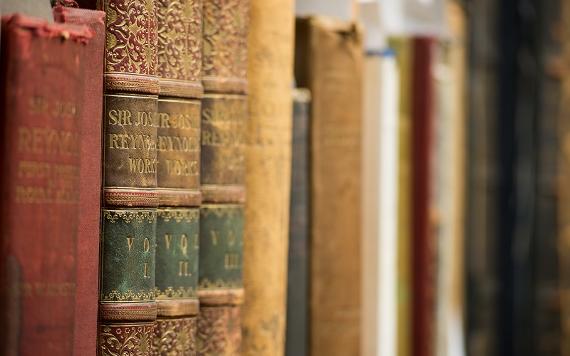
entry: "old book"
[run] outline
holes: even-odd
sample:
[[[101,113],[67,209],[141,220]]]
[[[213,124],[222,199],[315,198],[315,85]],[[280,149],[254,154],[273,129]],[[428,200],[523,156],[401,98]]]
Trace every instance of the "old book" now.
[[[500,54],[496,39],[498,35],[498,2],[485,0],[472,3],[468,25],[468,34],[470,45],[469,78],[469,109],[467,123],[467,142],[466,189],[466,227],[465,231],[466,257],[466,346],[467,354],[497,356],[497,340],[501,337],[499,333],[498,308],[499,294],[498,265],[499,257],[497,253],[500,237],[497,230],[498,220],[497,204],[498,194],[496,134],[499,119],[497,94]]]
[[[88,172],[81,166],[92,163],[99,153],[86,154],[84,137],[98,151],[100,144],[100,131],[95,131],[98,123],[86,122],[95,113],[87,113],[86,109],[100,110],[100,106],[86,100],[83,78],[88,72],[86,65],[93,64],[85,57],[102,55],[101,48],[91,43],[94,34],[87,27],[62,24],[48,24],[44,21],[17,15],[2,18],[2,93],[1,97],[3,146],[2,153],[3,180],[2,191],[0,286],[1,296],[0,320],[1,338],[0,353],[4,355],[70,355],[79,347],[73,336],[79,331],[91,347],[95,346],[96,292],[92,286],[84,286],[83,279],[96,284],[96,268],[88,271],[94,261],[79,261],[85,257],[83,248],[91,246],[96,255],[97,247],[98,224],[93,222],[98,216],[98,176],[90,180],[93,186],[80,186],[80,179]],[[93,323],[85,329],[75,323],[81,315]],[[89,218],[80,217],[81,213],[94,213]]]
[[[245,131],[248,114],[246,96],[233,94],[206,94],[203,99],[202,115],[201,156],[202,161],[201,174],[203,201],[200,211],[200,253],[198,291],[200,302],[200,313],[198,323],[198,355],[231,355],[241,352],[241,306],[243,302],[242,256],[243,248],[243,226],[244,222],[243,203],[245,198],[244,181],[244,159]]]
[[[200,174],[200,117],[201,111],[200,98],[203,92],[201,80],[202,59],[202,0],[162,0],[156,2],[158,43],[157,48],[157,74],[159,78],[159,89],[158,112],[155,119],[157,127],[157,189],[160,208],[157,213],[155,286],[158,312],[153,345],[153,355],[167,355],[173,353],[196,354],[196,335],[199,304],[197,292],[198,280],[199,234]]]
[[[558,237],[559,269],[560,307],[561,331],[560,354],[564,356],[570,355],[570,300],[570,284],[568,284],[570,273],[570,187],[567,183],[570,178],[570,123],[568,119],[570,115],[570,76],[566,62],[570,57],[570,27],[570,1],[562,0],[560,4],[561,20],[561,38],[562,74],[560,86],[560,110],[557,121],[557,128],[559,132],[557,166],[557,190],[559,198],[557,202]]]
[[[398,220],[397,273],[397,337],[396,356],[409,356],[411,351],[411,303],[412,297],[411,290],[412,286],[411,279],[411,233],[410,229],[411,219],[411,167],[412,163],[411,152],[411,70],[412,48],[410,38],[395,38],[390,40],[390,45],[394,50],[400,75],[399,79],[400,99],[399,103],[398,136]]]
[[[534,270],[535,282],[532,289],[536,306],[533,311],[533,354],[549,356],[561,355],[562,331],[561,303],[559,245],[561,233],[558,221],[559,194],[558,183],[560,132],[559,128],[562,81],[561,49],[568,37],[561,37],[562,19],[562,1],[539,2],[538,12],[541,17],[541,24],[538,28],[538,35],[541,39],[539,49],[539,81],[542,89],[538,94],[538,125],[535,131],[537,138],[537,176],[536,231],[534,242]]]
[[[394,51],[389,48],[377,48],[371,47],[367,49],[364,61],[364,70],[366,74],[364,89],[364,96],[362,176],[362,230],[363,280],[362,331],[366,341],[363,345],[363,353],[367,355],[396,355],[396,304],[397,242],[398,202],[397,198],[398,186],[398,110],[399,102],[398,79],[399,75]]]
[[[243,267],[243,242],[245,186],[245,166],[244,157],[246,124],[248,116],[246,91],[247,37],[249,22],[249,0],[220,1],[216,0],[203,0],[203,39],[202,82],[205,92],[202,102],[201,119],[201,190],[203,203],[200,210],[200,254],[198,291],[200,302],[200,314],[198,319],[197,350],[198,355],[229,355],[240,354],[242,349],[241,313],[244,296],[242,271]]]
[[[244,258],[244,286],[246,293],[243,316],[244,347],[242,355],[283,355],[285,345],[285,333],[289,212],[292,118],[293,36],[293,0],[250,0],[251,15],[248,42],[249,51],[247,71],[249,88],[249,115],[247,126],[247,143],[245,156],[247,201],[245,207]]]
[[[361,175],[361,140],[363,44],[361,29],[354,23],[337,21],[322,17],[298,19],[296,31],[295,75],[298,84],[311,90],[312,102],[311,149],[312,153],[311,182],[311,282],[311,355],[351,355],[360,353],[361,321],[361,193],[360,189]]]
[[[293,91],[293,123],[291,186],[289,234],[287,301],[286,334],[285,354],[289,356],[308,356],[309,336],[309,260],[310,253],[309,246],[310,227],[309,222],[310,209],[309,196],[309,159],[310,91],[299,88]]]
[[[435,340],[434,326],[435,318],[435,302],[434,298],[436,269],[436,243],[435,236],[431,233],[432,219],[430,215],[432,187],[432,162],[431,157],[432,147],[433,103],[434,97],[431,73],[433,69],[434,39],[427,37],[418,37],[413,39],[412,76],[412,148],[412,185],[411,189],[412,207],[412,308],[412,354],[419,356],[429,356],[434,354]]]
[[[446,39],[441,39],[436,43],[435,60],[433,75],[435,90],[434,144],[433,205],[436,209],[437,225],[433,227],[437,249],[436,298],[435,353],[442,356],[465,355],[464,344],[463,280],[464,218],[465,126],[466,120],[464,100],[465,94],[465,18],[463,10],[456,2],[448,3],[447,12],[448,22],[450,26],[450,36]]]
[[[202,80],[205,91],[209,92],[230,93],[245,93],[247,89],[247,41],[249,21],[249,6],[250,0],[203,0],[203,53]]]
[[[101,120],[103,109],[102,95],[103,81],[101,74],[103,70],[103,57],[105,42],[105,14],[100,11],[77,9],[58,6],[54,8],[54,16],[57,22],[89,26],[92,31],[93,37],[88,43],[83,57],[84,67],[84,78],[89,78],[89,85],[84,85],[83,100],[83,117],[81,129],[82,136],[81,145],[81,160],[80,181],[83,187],[89,187],[89,189],[80,189],[80,210],[79,231],[77,249],[77,272],[78,278],[76,290],[76,309],[82,312],[75,314],[74,347],[74,354],[81,355],[96,355],[98,282],[100,224],[101,168],[101,150],[93,148],[101,146],[102,138],[102,125]]]
[[[154,327],[157,315],[155,288],[155,271],[157,215],[156,206],[160,203],[157,188],[158,157],[157,152],[158,130],[157,116],[159,87],[157,50],[158,43],[156,2],[151,0],[126,1],[122,0],[79,0],[79,4],[83,7],[100,9],[106,12],[106,39],[104,77],[104,104],[103,123],[104,127],[103,196],[104,209],[102,215],[100,304],[99,333],[99,353],[118,353],[121,349],[146,355],[151,355]],[[164,130],[169,135],[181,129],[177,127]]]

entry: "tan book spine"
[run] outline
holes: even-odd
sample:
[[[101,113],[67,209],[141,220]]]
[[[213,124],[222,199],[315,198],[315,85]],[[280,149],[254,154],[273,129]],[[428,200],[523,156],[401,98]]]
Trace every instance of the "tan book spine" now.
[[[289,211],[292,120],[292,97],[291,90],[293,59],[293,0],[251,0],[251,17],[248,44],[250,53],[248,67],[250,117],[248,124],[246,154],[246,183],[247,199],[245,207],[244,258],[244,285],[246,296],[243,312],[243,356],[258,355],[270,356],[284,354],[284,349]]]
[[[310,293],[311,323],[310,349],[313,356],[344,355],[360,355],[361,319],[361,152],[363,46],[361,29],[355,23],[338,21],[322,17],[312,17],[297,21],[296,35],[295,72],[298,85],[309,88],[313,94],[311,125],[311,285]]]

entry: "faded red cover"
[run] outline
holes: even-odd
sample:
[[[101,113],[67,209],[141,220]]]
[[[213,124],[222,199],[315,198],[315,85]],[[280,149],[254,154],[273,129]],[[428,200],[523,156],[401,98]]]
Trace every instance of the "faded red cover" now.
[[[412,269],[413,273],[412,300],[412,347],[414,356],[430,356],[434,354],[435,338],[434,324],[435,320],[435,303],[434,299],[436,256],[435,234],[431,234],[430,208],[431,166],[433,111],[432,65],[433,61],[433,40],[429,38],[414,38],[413,43],[413,54],[412,131],[412,202]]]
[[[54,10],[54,17],[57,22],[88,26],[93,32],[93,38],[86,44],[82,59],[84,67],[83,80],[89,85],[84,85],[83,96],[83,113],[81,121],[81,136],[80,205],[79,230],[77,252],[77,281],[74,341],[74,355],[83,356],[95,355],[97,348],[97,317],[98,303],[100,218],[101,166],[102,159],[101,155],[103,102],[103,66],[105,39],[105,12],[56,6]]]
[[[2,121],[2,157],[0,233],[0,355],[71,355],[74,348],[74,329],[76,314],[84,320],[92,319],[92,309],[76,310],[75,304],[83,298],[76,299],[83,286],[77,282],[85,278],[79,259],[78,249],[83,242],[82,230],[86,221],[79,218],[86,206],[81,202],[88,198],[82,190],[91,188],[80,184],[81,171],[80,162],[85,156],[82,152],[84,86],[84,54],[92,36],[92,31],[85,27],[52,24],[17,15],[2,19],[2,94],[1,99]],[[92,153],[100,150],[98,143],[93,141]],[[98,274],[96,269],[87,275]],[[96,247],[91,253],[97,254]]]

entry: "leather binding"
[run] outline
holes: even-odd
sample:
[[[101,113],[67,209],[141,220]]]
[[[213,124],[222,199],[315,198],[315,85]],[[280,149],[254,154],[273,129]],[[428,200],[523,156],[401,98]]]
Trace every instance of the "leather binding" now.
[[[292,119],[292,96],[294,25],[294,2],[290,0],[252,0],[251,4],[248,65],[249,105],[249,115],[247,129],[247,144],[245,153],[247,198],[245,208],[246,219],[244,237],[244,286],[246,297],[243,309],[243,355],[262,355],[272,356],[284,354],[285,340],[287,269],[290,188]]]
[[[425,37],[413,38],[412,77],[412,174],[412,276],[412,337],[414,341],[412,347],[412,354],[419,356],[427,356],[432,355],[435,349],[434,333],[435,317],[435,297],[436,257],[437,249],[435,236],[431,232],[430,208],[432,204],[430,198],[432,186],[432,167],[430,158],[432,150],[433,114],[433,106],[434,90],[432,80],[434,39]]]
[[[96,354],[97,332],[99,246],[100,228],[100,200],[102,179],[101,150],[93,148],[101,146],[102,138],[102,124],[101,120],[103,109],[101,98],[103,87],[103,79],[100,75],[103,69],[103,55],[105,43],[105,13],[98,11],[69,8],[58,6],[54,7],[54,16],[57,22],[89,26],[94,36],[87,46],[83,60],[85,67],[84,77],[89,79],[89,85],[84,85],[82,133],[80,182],[91,189],[80,189],[80,210],[79,231],[77,249],[77,275],[81,277],[77,280],[76,299],[76,309],[82,312],[75,314],[74,347],[74,354],[89,356]]]
[[[82,164],[88,164],[94,156],[85,156],[83,136],[94,135],[92,143],[98,150],[98,132],[84,132],[94,126],[85,122],[90,116],[86,109],[98,110],[94,103],[84,103],[86,92],[82,80],[86,74],[86,56],[102,54],[93,51],[98,47],[92,44],[93,34],[87,27],[64,24],[49,24],[43,20],[17,15],[2,17],[2,66],[1,70],[2,146],[1,223],[0,254],[0,355],[71,355],[75,346],[76,315],[82,311],[78,309],[85,305],[88,320],[93,320],[96,313],[92,299],[87,302],[81,298],[93,291],[80,283],[81,278],[91,279],[96,270],[85,273],[78,262],[82,253],[80,244],[97,233],[96,227],[86,235],[84,229],[96,216],[89,217],[88,221],[80,217],[81,213],[91,212],[92,208],[86,200],[97,187],[80,186],[80,179],[86,172],[82,170]],[[90,337],[87,331],[83,336]]]
[[[153,355],[159,355],[196,355],[196,340],[197,318],[199,306],[197,292],[199,241],[199,208],[159,208],[157,214],[156,251],[155,288],[158,307],[158,315],[153,342]]]
[[[469,61],[469,104],[467,160],[466,171],[467,176],[466,219],[466,281],[466,348],[469,355],[500,355],[497,346],[502,337],[499,326],[500,297],[499,262],[504,258],[497,253],[502,235],[498,232],[499,219],[498,204],[498,146],[495,137],[500,120],[498,112],[500,102],[498,98],[499,68],[503,57],[497,39],[501,23],[498,2],[491,0],[476,1],[469,10],[468,33],[470,46],[468,55],[473,59]]]
[[[200,302],[200,313],[198,321],[197,355],[236,355],[241,353],[241,307],[244,297],[242,278],[243,225],[244,221],[243,204],[245,199],[244,178],[245,165],[244,160],[245,131],[248,113],[246,92],[247,38],[249,19],[249,0],[203,0],[202,81],[205,93],[202,100],[201,119],[201,191],[203,204],[200,209],[200,253],[198,291]]]
[[[249,19],[249,6],[250,0],[203,0],[203,51],[202,82],[206,92],[231,93],[247,93],[247,39]]]
[[[202,165],[201,176],[203,199],[200,220],[200,249],[199,282],[200,314],[198,324],[198,355],[232,355],[239,354],[241,347],[241,306],[243,302],[242,268],[243,234],[244,215],[243,204],[245,196],[244,187],[244,158],[245,132],[248,113],[246,96],[233,94],[214,94],[206,93],[202,101],[202,112],[201,155]]]
[[[157,0],[79,0],[79,6],[89,8],[97,8],[106,12],[106,39],[104,81],[105,85],[103,123],[104,127],[103,154],[103,202],[106,208],[102,221],[101,282],[99,332],[99,354],[112,354],[124,350],[146,356],[151,355],[155,321],[157,317],[157,306],[155,298],[155,278],[154,263],[156,223],[156,208],[161,201],[157,187],[159,160],[157,147],[159,126],[158,103],[159,86],[158,67],[158,20]],[[119,292],[108,295],[102,291],[109,286],[114,286]],[[106,268],[105,262],[117,262],[110,268]],[[130,290],[117,289],[131,286]],[[177,195],[171,199],[180,199]],[[112,258],[126,259],[120,261]],[[150,243],[150,250],[146,250]]]
[[[311,111],[311,255],[310,322],[311,328],[310,345],[311,355],[356,355],[361,353],[361,229],[361,160],[362,90],[363,46],[361,29],[354,23],[334,20],[322,17],[311,17],[296,20],[295,78],[298,84],[311,90],[312,100]]]
[[[143,355],[150,355],[154,325],[157,311],[155,299],[155,270],[156,222],[157,216],[156,209],[102,209],[101,259],[101,266],[99,342],[99,354],[103,355],[126,352]]]
[[[156,117],[157,133],[157,193],[160,207],[158,211],[156,285],[157,289],[158,317],[155,331],[153,355],[194,355],[196,351],[196,339],[197,319],[199,304],[197,294],[199,243],[199,206],[201,202],[200,181],[200,132],[201,98],[203,94],[201,71],[202,65],[202,0],[156,0],[156,6],[158,42],[157,47],[157,74],[159,78],[159,89],[158,112]]]
[[[288,269],[287,303],[286,338],[285,352],[286,356],[308,356],[309,326],[309,258],[310,254],[309,247],[309,164],[309,125],[310,91],[298,88],[293,91],[293,132],[290,213],[289,238]]]

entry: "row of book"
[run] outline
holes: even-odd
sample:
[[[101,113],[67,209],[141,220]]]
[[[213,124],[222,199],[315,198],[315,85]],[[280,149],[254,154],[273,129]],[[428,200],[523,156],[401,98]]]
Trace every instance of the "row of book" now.
[[[29,1],[11,0],[2,2],[2,169],[2,199],[0,355],[206,355],[279,354],[284,347],[285,302],[290,174],[293,49],[293,4],[290,0],[258,1],[234,0],[137,0]]]

